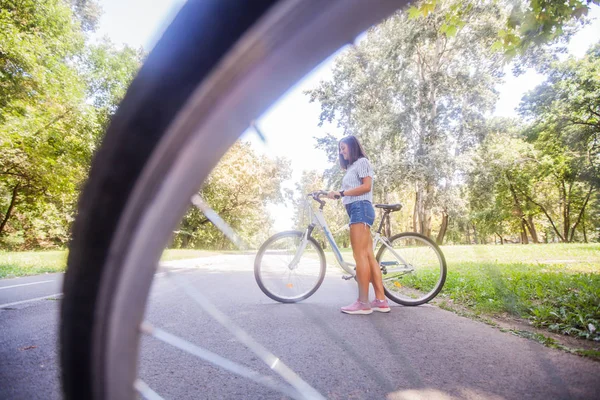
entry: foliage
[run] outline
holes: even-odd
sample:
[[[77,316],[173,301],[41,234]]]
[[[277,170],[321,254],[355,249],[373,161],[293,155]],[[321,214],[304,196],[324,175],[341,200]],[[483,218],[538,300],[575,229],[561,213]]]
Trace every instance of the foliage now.
[[[565,28],[574,21],[583,21],[592,4],[600,4],[600,0],[571,0],[567,1],[561,0],[509,0],[502,3],[507,9],[502,28],[497,31],[497,39],[491,47],[495,50],[502,50],[511,57],[519,53],[523,54],[535,47],[549,43],[561,38],[565,33]],[[445,11],[445,20],[442,26],[441,31],[449,36],[455,35],[457,31],[465,25],[466,21],[465,11],[457,3]],[[423,0],[411,6],[408,11],[410,18],[416,19],[425,18],[444,4],[444,0]]]
[[[295,209],[294,220],[295,229],[304,231],[310,222],[309,217],[308,207],[316,209],[320,206],[310,198],[306,197],[307,194],[319,190],[327,190],[323,175],[316,171],[304,171],[299,182],[296,185],[296,196],[293,200]],[[324,215],[334,239],[340,248],[345,248],[350,247],[348,223],[348,217],[344,207],[339,200],[334,200],[324,199],[326,204],[323,210]],[[330,246],[323,233],[320,229],[314,229],[312,236],[319,242],[324,249]]]
[[[534,162],[538,156],[533,146],[525,141],[521,134],[521,129],[515,121],[503,119],[497,119],[490,122],[486,138],[473,157],[474,167],[468,178],[470,210],[472,222],[482,236],[496,235],[503,242],[506,235],[520,234],[522,243],[527,243],[529,234],[535,244],[539,241],[536,226],[539,211],[531,199],[536,188],[538,165]]]
[[[25,0],[17,2],[8,0],[1,0],[0,8],[0,122],[4,122],[10,116],[25,114],[31,98],[53,98],[69,94],[69,81],[73,78],[72,70],[64,61],[78,53],[84,46],[84,38],[72,16],[71,9],[61,0]]]
[[[117,49],[108,41],[95,46],[85,44],[85,38],[80,21],[73,13],[73,8],[89,15],[79,17],[90,20],[89,30],[93,25],[93,13],[85,7],[91,7],[96,3],[80,0],[71,4],[60,0],[3,2],[0,11],[0,133],[0,240],[5,247],[20,248],[63,246],[68,242],[70,224],[74,217],[76,200],[82,183],[86,178],[91,158],[109,119],[124,93],[125,88],[139,67],[141,55],[129,48]]]
[[[566,61],[552,64],[548,71],[547,81],[523,97],[520,109],[521,114],[529,119],[530,126],[525,133],[538,152],[536,181],[549,183],[550,189],[542,198],[530,199],[546,216],[554,231],[561,241],[574,241],[576,229],[585,223],[586,208],[596,199],[591,195],[600,188],[600,43],[589,50],[584,58],[577,60],[571,58]],[[585,237],[585,228],[582,229]]]
[[[404,186],[414,188],[415,203],[412,228],[429,236],[432,231],[432,213],[437,209],[447,217],[460,202],[448,201],[454,197],[469,151],[480,141],[485,113],[492,110],[496,96],[494,87],[502,75],[503,57],[490,50],[503,14],[502,9],[494,4],[449,1],[440,4],[418,20],[402,12],[369,31],[368,36],[338,58],[334,67],[332,80],[321,84],[309,93],[311,101],[318,101],[322,109],[320,123],[336,121],[346,134],[353,134],[360,138],[374,166],[377,182],[386,194]],[[447,26],[447,12],[460,10],[464,23],[450,33]],[[329,136],[319,140],[319,146],[327,151],[331,158],[336,153],[336,138]],[[440,229],[439,241],[443,240],[444,232]]]
[[[244,241],[255,248],[267,238],[272,221],[268,217],[267,204],[282,200],[281,183],[291,175],[286,159],[269,160],[266,156],[259,156],[252,149],[249,143],[238,141],[226,154],[207,179],[199,193],[206,203],[226,221]],[[183,248],[205,248],[226,249],[233,248],[233,244],[196,208],[189,208],[173,238],[173,246]]]

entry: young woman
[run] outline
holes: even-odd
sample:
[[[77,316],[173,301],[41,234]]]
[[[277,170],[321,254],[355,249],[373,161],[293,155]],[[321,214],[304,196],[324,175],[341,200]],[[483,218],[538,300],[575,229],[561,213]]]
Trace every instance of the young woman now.
[[[373,171],[361,145],[354,136],[347,136],[339,141],[339,158],[342,169],[347,170],[342,182],[342,191],[332,191],[327,194],[330,199],[341,198],[350,218],[350,239],[356,266],[356,276],[358,283],[358,300],[351,305],[341,308],[342,312],[349,314],[371,314],[373,310],[381,312],[389,312],[390,309],[384,293],[381,270],[375,258],[370,230],[375,218],[375,213],[372,203]],[[369,283],[373,284],[376,299],[369,304]]]

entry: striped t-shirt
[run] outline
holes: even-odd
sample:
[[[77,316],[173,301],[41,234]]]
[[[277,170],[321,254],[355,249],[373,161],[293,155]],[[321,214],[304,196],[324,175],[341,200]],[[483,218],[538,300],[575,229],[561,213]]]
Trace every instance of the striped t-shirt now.
[[[347,204],[362,200],[367,200],[372,202],[373,180],[373,170],[368,160],[364,157],[358,159],[347,167],[346,173],[342,181],[342,190],[346,191],[357,187],[362,184],[362,178],[369,176],[372,178],[370,191],[358,196],[349,196],[347,195],[342,198],[344,205]]]

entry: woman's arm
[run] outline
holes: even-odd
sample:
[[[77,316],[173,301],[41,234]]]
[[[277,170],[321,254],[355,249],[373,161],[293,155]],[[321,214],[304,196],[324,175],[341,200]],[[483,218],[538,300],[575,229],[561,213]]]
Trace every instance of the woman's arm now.
[[[358,196],[367,193],[371,190],[372,180],[372,176],[365,176],[367,177],[361,178],[362,182],[360,186],[344,191],[344,196]],[[332,191],[328,193],[328,198],[333,199],[337,196],[341,196],[340,191]]]

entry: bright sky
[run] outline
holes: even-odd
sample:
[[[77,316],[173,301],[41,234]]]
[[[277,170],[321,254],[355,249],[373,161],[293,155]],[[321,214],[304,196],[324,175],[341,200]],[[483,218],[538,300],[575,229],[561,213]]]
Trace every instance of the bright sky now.
[[[324,170],[330,166],[323,152],[314,148],[315,142],[314,138],[338,131],[335,126],[318,127],[320,108],[318,104],[308,102],[307,96],[303,92],[316,86],[318,82],[331,76],[333,56],[326,60],[292,88],[259,119],[257,124],[266,138],[268,147],[264,146],[251,131],[247,131],[243,138],[254,144],[257,150],[266,154],[286,157],[290,160],[293,172],[292,182],[288,182],[285,186],[293,188],[293,182],[299,178],[303,170]],[[107,36],[117,44],[125,43],[136,48],[141,46],[149,51],[185,1],[177,0],[99,0],[104,12],[99,25],[98,36]],[[505,83],[498,87],[500,97],[494,114],[500,116],[513,116],[523,94],[543,81],[543,77],[531,70],[515,79],[507,66]],[[587,49],[600,38],[600,7],[593,5],[591,11],[592,23],[581,30],[572,40],[569,46],[569,54],[578,57],[583,56]],[[269,211],[275,219],[275,231],[291,228],[292,209],[284,206],[272,206]]]

